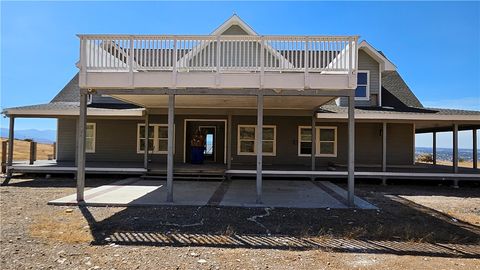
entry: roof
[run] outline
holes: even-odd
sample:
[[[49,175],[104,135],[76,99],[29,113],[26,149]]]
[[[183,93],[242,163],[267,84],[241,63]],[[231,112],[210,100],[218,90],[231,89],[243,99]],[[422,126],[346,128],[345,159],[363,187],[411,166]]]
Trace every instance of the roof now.
[[[417,108],[409,107],[403,108],[381,107],[355,107],[355,118],[358,119],[384,120],[388,119],[393,120],[421,120],[444,121],[450,121],[454,120],[463,121],[472,121],[480,123],[480,111],[436,108]],[[347,119],[348,107],[344,107],[335,105],[322,105],[317,111],[317,117],[320,119]]]
[[[15,107],[9,108],[4,110],[3,113],[9,115],[17,115],[40,116],[48,117],[65,116],[75,116],[79,115],[79,102],[52,102],[50,103],[40,104],[25,106]],[[118,109],[92,107],[88,107],[88,115],[93,116],[142,116],[144,109],[142,108]]]
[[[405,106],[422,108],[423,106],[421,103],[408,86],[397,71],[383,71],[382,74],[382,105],[387,106],[398,107],[402,107],[402,104]],[[401,104],[397,104],[399,101]]]

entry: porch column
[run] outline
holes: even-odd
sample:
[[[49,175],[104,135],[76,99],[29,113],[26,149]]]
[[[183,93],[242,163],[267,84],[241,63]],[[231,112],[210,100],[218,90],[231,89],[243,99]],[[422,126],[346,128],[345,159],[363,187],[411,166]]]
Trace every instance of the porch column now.
[[[226,140],[227,146],[227,169],[229,170],[231,169],[231,165],[232,147],[232,117],[231,113],[228,114],[227,123],[227,142]]]
[[[453,166],[453,171],[454,173],[458,173],[458,124],[454,124],[453,127]]]
[[[169,94],[168,107],[168,144],[167,167],[167,202],[173,202],[173,171],[174,159],[173,152],[174,144],[173,146],[174,138],[174,117],[175,95],[173,94]]]
[[[85,89],[80,89],[80,100],[79,117],[77,133],[77,176],[76,174],[77,182],[77,202],[79,203],[84,201],[85,174],[85,157],[86,129],[87,105],[87,95]]]
[[[386,172],[387,170],[387,124],[388,123],[384,122],[382,124],[382,172]],[[387,184],[387,180],[385,176],[382,176],[382,185],[386,185]]]
[[[473,153],[473,168],[476,169],[478,168],[478,153],[477,136],[477,130],[475,127],[472,131],[473,135],[472,133],[473,143],[472,142]]]
[[[12,176],[12,169],[10,168],[13,164],[14,143],[14,127],[15,117],[11,116],[10,115],[9,128],[9,134],[8,141],[7,154],[8,152],[7,161],[7,169],[6,173],[7,173],[6,177],[2,185],[8,185],[9,182]]]
[[[263,149],[262,145],[263,137],[263,101],[264,101],[262,92],[260,92],[257,97],[257,119],[256,136],[255,140],[257,160],[256,173],[256,203],[261,205],[262,201],[262,167]]]
[[[386,172],[387,162],[387,124],[388,123],[384,122],[382,124],[382,172]]]
[[[148,167],[149,149],[149,115],[148,110],[146,110],[145,119],[145,126],[144,130],[145,134],[144,149],[144,169],[148,171]]]
[[[311,120],[311,170],[314,171],[316,170],[316,114],[314,111],[314,113]]]
[[[437,146],[436,148],[437,140],[437,135],[435,131],[432,134],[432,153],[433,165],[436,165],[437,163]]]
[[[354,96],[352,93],[348,98],[349,102],[348,103],[349,108],[348,109],[348,203],[349,207],[355,207],[354,198],[354,184],[355,178],[354,180],[355,163],[354,158],[355,160],[355,151],[354,153],[355,147],[355,122],[354,117],[355,101]]]

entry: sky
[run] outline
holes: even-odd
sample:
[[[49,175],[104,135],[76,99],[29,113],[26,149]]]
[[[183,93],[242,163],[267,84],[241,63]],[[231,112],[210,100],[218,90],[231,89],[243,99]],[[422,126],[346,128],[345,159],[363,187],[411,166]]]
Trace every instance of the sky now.
[[[55,95],[78,71],[74,64],[78,59],[79,41],[76,35],[80,33],[99,34],[103,33],[132,34],[208,34],[235,12],[260,34],[311,35],[346,35],[357,34],[381,51],[395,64],[403,78],[425,106],[480,110],[480,17],[480,2],[274,2],[74,2],[1,2],[1,69],[0,96],[2,108],[49,102]],[[16,123],[16,129],[56,129],[56,120],[20,119]],[[460,145],[472,145],[466,133],[460,137]],[[451,147],[451,140],[439,138],[439,146]],[[430,140],[419,135],[417,146],[427,145]],[[0,126],[8,127],[8,120],[2,117]]]

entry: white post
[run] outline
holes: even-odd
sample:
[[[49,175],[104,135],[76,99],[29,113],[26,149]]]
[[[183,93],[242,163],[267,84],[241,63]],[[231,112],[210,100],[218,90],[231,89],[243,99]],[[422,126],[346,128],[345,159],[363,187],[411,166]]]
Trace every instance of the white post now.
[[[227,141],[224,143],[227,143],[227,169],[229,170],[231,169],[231,165],[232,147],[232,114],[230,113],[228,114],[227,125]]]
[[[314,171],[316,170],[316,115],[315,111],[313,117],[312,115],[311,124],[311,170]]]
[[[149,122],[150,124],[149,118],[149,114],[147,110],[145,112],[145,123],[144,130],[145,134],[144,149],[144,169],[148,171],[148,167],[149,149]]]
[[[173,146],[174,138],[174,114],[175,98],[175,94],[169,94],[168,111],[168,144],[167,167],[167,202],[173,202],[173,167],[174,159],[173,152],[174,144]]]
[[[436,165],[437,163],[437,145],[436,147],[437,141],[436,143],[437,139],[437,135],[435,131],[432,134],[432,153],[433,165]]]
[[[453,171],[454,173],[458,173],[458,124],[454,124],[453,127]]]
[[[7,152],[8,150],[7,163],[7,174],[5,179],[2,185],[7,185],[9,182],[12,176],[12,171],[11,167],[13,164],[14,143],[14,127],[15,117],[11,116],[10,115],[9,128],[9,134]]]
[[[354,96],[352,93],[348,98],[349,102],[348,103],[349,108],[348,109],[348,201],[349,207],[355,207],[354,198],[354,184],[355,160],[354,162],[355,156],[355,146],[354,148],[355,140],[355,128],[354,115],[355,103]]]
[[[384,122],[382,124],[382,172],[386,172],[387,164],[387,124],[388,123]]]
[[[477,130],[475,127],[472,131],[473,144],[473,168],[476,169],[478,168],[478,153],[477,136]]]
[[[86,165],[85,157],[86,129],[87,107],[87,94],[85,89],[80,89],[80,99],[79,118],[77,134],[77,169],[77,176],[76,174],[77,182],[77,202],[79,203],[84,201],[85,174],[85,163]]]
[[[257,163],[256,170],[257,170],[256,175],[256,192],[257,194],[256,201],[257,205],[262,203],[262,165],[263,149],[262,145],[263,137],[263,94],[261,91],[257,96],[257,118],[256,137],[255,139]]]

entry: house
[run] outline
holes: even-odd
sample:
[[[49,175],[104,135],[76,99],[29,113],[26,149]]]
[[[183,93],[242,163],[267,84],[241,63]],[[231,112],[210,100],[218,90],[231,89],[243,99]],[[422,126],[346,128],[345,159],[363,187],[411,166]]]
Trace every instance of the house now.
[[[5,109],[3,113],[10,118],[10,138],[13,138],[14,119],[19,117],[58,118],[57,159],[55,164],[31,167],[13,163],[11,155],[8,160],[8,173],[32,171],[71,171],[77,173],[77,200],[82,202],[85,173],[119,173],[166,174],[169,201],[173,201],[173,179],[189,168],[195,173],[212,172],[218,169],[225,175],[251,175],[256,177],[257,203],[262,201],[262,178],[268,175],[275,176],[343,177],[348,179],[349,202],[353,205],[354,177],[431,177],[441,179],[468,179],[477,177],[478,169],[460,174],[458,166],[458,130],[473,130],[475,165],[477,169],[476,130],[480,125],[480,111],[471,111],[425,108],[404,81],[393,62],[366,41],[359,42],[357,36],[261,36],[237,16],[233,15],[209,35],[198,36],[166,35],[79,35],[80,45],[79,73],[75,75],[50,103]],[[452,172],[435,171],[435,167],[429,167],[429,174],[423,175],[415,163],[415,133],[436,131],[453,130],[455,159]],[[206,137],[205,164],[188,166],[192,159],[190,145],[197,129]]]

